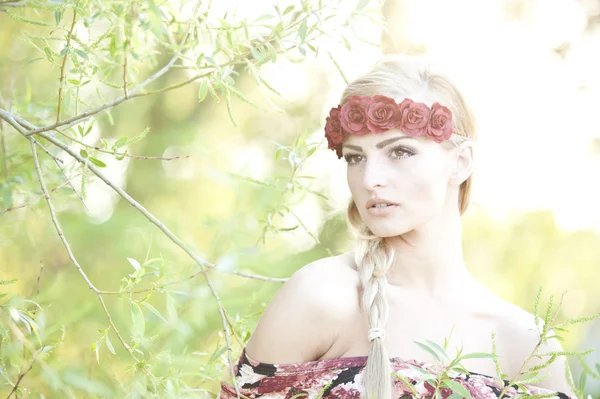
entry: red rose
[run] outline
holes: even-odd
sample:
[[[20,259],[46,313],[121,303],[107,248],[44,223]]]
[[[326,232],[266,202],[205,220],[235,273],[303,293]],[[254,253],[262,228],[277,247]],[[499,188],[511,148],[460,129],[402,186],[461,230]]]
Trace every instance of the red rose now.
[[[367,118],[367,125],[370,131],[374,133],[382,133],[392,128],[396,127],[397,123],[395,116],[398,117],[398,106],[394,99],[381,95],[375,95],[368,105],[366,110]]]
[[[337,145],[341,143],[345,137],[345,136],[340,123],[340,118],[339,118],[341,106],[336,107],[338,108],[332,108],[329,115],[326,119],[325,131],[325,135],[328,140],[328,148],[333,149]]]
[[[402,117],[402,123],[401,130],[410,136],[419,136],[427,133],[427,126],[429,121],[430,111],[428,106],[422,103],[416,103],[409,99],[404,99],[399,107]]]
[[[350,134],[363,135],[369,132],[369,127],[367,126],[366,105],[368,105],[368,97],[353,96],[341,107],[340,118],[342,128]]]
[[[438,103],[433,103],[431,110],[431,115],[428,127],[428,135],[435,141],[439,143],[448,139],[449,139],[453,132],[452,121],[452,113],[447,107],[443,106]]]

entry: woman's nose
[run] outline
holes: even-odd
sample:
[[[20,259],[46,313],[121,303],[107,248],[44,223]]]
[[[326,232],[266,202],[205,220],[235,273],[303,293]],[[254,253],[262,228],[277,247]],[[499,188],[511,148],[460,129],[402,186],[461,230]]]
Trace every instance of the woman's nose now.
[[[372,160],[366,162],[364,169],[363,182],[365,189],[370,190],[380,187],[384,187],[387,185],[385,169],[384,165]]]

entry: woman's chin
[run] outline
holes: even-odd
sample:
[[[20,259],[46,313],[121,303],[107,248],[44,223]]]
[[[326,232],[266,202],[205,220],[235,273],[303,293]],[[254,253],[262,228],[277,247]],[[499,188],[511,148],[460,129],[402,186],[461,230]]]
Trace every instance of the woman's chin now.
[[[399,236],[407,232],[405,229],[399,228],[398,224],[392,224],[388,226],[381,223],[376,223],[368,226],[370,231],[375,235],[381,238],[385,238]]]

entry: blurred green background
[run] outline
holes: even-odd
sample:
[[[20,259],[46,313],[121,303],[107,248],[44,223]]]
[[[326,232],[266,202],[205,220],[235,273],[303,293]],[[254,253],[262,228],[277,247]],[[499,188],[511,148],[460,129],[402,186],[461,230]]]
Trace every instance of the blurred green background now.
[[[0,1],[0,107],[41,127],[56,122],[59,80],[64,70],[61,121],[123,96],[123,61],[127,53],[130,90],[170,61],[188,25],[196,27],[176,66],[150,85],[154,91],[184,82],[200,70],[210,74],[164,93],[134,98],[82,122],[83,137],[76,126],[63,130],[84,144],[71,141],[54,131],[47,132],[106,164],[100,169],[201,257],[217,266],[208,273],[231,323],[234,361],[257,323],[260,314],[281,283],[235,275],[239,272],[284,279],[311,260],[351,250],[352,242],[345,224],[344,209],[349,196],[344,166],[325,146],[322,129],[327,111],[338,100],[345,84],[387,52],[427,53],[447,70],[468,98],[478,120],[480,139],[473,206],[463,218],[465,259],[472,273],[498,295],[532,312],[537,290],[544,285],[543,303],[566,292],[557,322],[600,312],[599,278],[600,224],[598,181],[600,136],[595,109],[600,102],[600,62],[595,55],[600,47],[600,2],[588,0],[398,1],[375,2],[342,0],[335,2],[252,2],[80,1],[64,69],[61,65],[73,15],[73,2]],[[90,172],[82,179],[83,170],[67,153],[40,139],[64,163],[65,175],[77,178],[51,194],[65,237],[83,270],[98,289],[122,293],[102,295],[113,322],[139,361],[129,355],[110,326],[102,306],[73,265],[55,229],[41,191],[27,140],[2,120],[0,230],[0,324],[0,395],[8,395],[21,376],[17,397],[213,397],[228,369],[222,321],[214,296],[198,265],[148,220]],[[573,325],[562,344],[567,351],[600,347],[600,322]],[[597,398],[600,354],[584,356],[591,369],[581,378],[582,365],[575,357],[570,360],[576,381]],[[143,139],[119,148],[135,155],[178,159],[123,159],[89,148],[142,134],[148,128]],[[48,190],[60,186],[66,180],[51,157],[37,151]],[[276,56],[256,43],[285,20],[274,41]],[[245,60],[226,72],[214,66],[248,50]]]

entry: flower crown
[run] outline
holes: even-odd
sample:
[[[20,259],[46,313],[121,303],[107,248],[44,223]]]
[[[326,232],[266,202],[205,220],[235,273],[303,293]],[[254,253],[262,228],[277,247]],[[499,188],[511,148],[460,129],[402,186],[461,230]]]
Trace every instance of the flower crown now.
[[[452,113],[448,108],[436,102],[430,107],[423,103],[419,103],[407,98],[399,104],[392,98],[381,95],[373,96],[352,96],[343,104],[331,109],[329,115],[326,119],[325,135],[328,140],[328,148],[336,151],[338,158],[342,158],[342,142],[350,134],[363,135],[369,132],[377,134],[396,127],[400,128],[403,132],[412,137],[426,135],[435,141],[440,143],[450,138],[454,130],[452,126]]]

